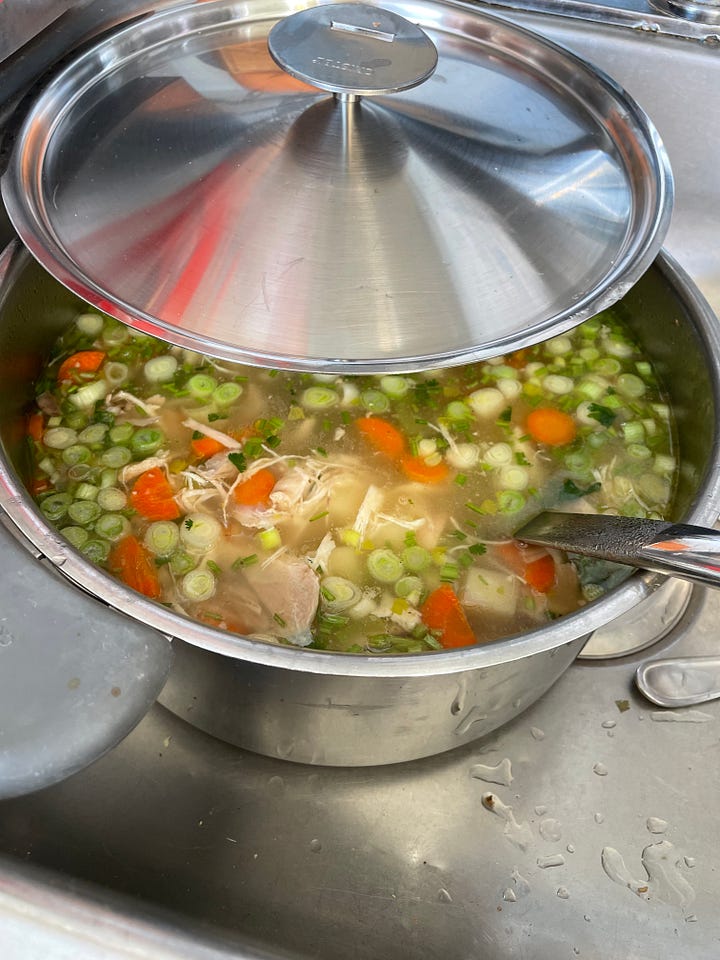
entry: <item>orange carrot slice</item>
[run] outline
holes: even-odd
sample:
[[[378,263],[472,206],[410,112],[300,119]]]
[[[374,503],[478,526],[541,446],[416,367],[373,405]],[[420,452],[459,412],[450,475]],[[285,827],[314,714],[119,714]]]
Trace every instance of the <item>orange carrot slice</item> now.
[[[269,469],[265,468],[259,470],[246,480],[238,484],[234,489],[233,494],[236,502],[241,505],[250,506],[265,505],[269,504],[269,496],[276,483],[275,477]]]
[[[527,419],[527,429],[534,439],[551,446],[560,446],[570,443],[576,437],[577,429],[574,419],[570,415],[553,408],[537,408],[530,413]]]
[[[133,535],[127,535],[114,546],[109,555],[108,562],[109,569],[131,588],[151,599],[159,599],[161,592],[157,571],[149,551]]]
[[[457,595],[449,584],[442,584],[428,596],[421,608],[421,617],[426,626],[431,630],[437,632],[440,643],[446,648],[453,648],[474,645],[477,639],[467,619]]]
[[[94,351],[91,350],[78,352],[65,359],[58,370],[57,379],[59,383],[69,380],[72,381],[77,380],[77,375],[84,373],[93,373],[98,370],[106,358],[106,354],[101,351]]]
[[[428,465],[423,458],[416,456],[408,456],[401,459],[400,464],[404,472],[409,479],[426,484],[435,484],[443,482],[447,477],[449,473],[449,467],[442,461],[435,465]]]
[[[531,562],[526,565],[524,575],[525,582],[533,589],[541,593],[547,593],[551,590],[555,583],[555,563],[552,555],[546,554]]]
[[[132,507],[145,518],[151,521],[168,520],[177,519],[181,514],[181,510],[174,499],[172,487],[161,467],[154,467],[140,475],[130,493],[130,502]]]
[[[34,413],[28,417],[27,424],[27,435],[36,442],[40,442],[42,439],[44,431],[44,418],[42,413]]]
[[[357,420],[356,425],[364,437],[373,448],[391,459],[396,460],[403,456],[406,450],[406,440],[402,433],[393,424],[379,417],[364,417]]]
[[[225,446],[213,437],[204,436],[200,438],[191,440],[191,446],[193,451],[198,458],[206,459],[226,449]]]

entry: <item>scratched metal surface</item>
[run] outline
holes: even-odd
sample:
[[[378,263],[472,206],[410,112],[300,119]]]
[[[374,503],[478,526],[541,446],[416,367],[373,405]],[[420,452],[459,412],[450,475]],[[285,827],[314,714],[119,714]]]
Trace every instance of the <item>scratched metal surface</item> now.
[[[122,745],[83,773],[36,795],[0,805],[0,892],[11,890],[23,867],[41,866],[56,871],[61,884],[89,881],[95,896],[80,895],[64,933],[96,929],[98,900],[122,919],[127,955],[142,941],[145,957],[165,957],[160,939],[146,936],[176,922],[175,956],[221,956],[209,946],[221,938],[232,956],[249,956],[250,948],[322,960],[339,957],[480,960],[591,958],[595,960],[715,960],[720,954],[718,854],[720,850],[715,811],[719,780],[720,704],[672,714],[657,712],[632,692],[631,679],[640,656],[715,652],[720,595],[697,588],[681,625],[649,653],[613,662],[579,663],[530,711],[483,742],[431,760],[380,769],[338,770],[294,766],[244,753],[207,737],[157,706]],[[718,48],[645,30],[596,25],[535,14],[512,15],[595,61],[622,82],[653,116],[667,144],[677,181],[677,205],[667,245],[720,310],[720,267],[715,239],[720,233],[720,189],[715,174],[720,158],[720,115],[706,108],[720,88]],[[42,956],[102,957],[102,941],[85,937],[75,951],[51,952],[60,941],[44,940]],[[42,887],[23,869],[23,896],[41,913],[47,906]],[[3,956],[34,958],[32,930]],[[17,912],[4,917],[0,945],[17,930]],[[168,910],[162,921],[147,918],[147,910]],[[2,593],[2,560],[0,556],[0,603],[14,602]]]

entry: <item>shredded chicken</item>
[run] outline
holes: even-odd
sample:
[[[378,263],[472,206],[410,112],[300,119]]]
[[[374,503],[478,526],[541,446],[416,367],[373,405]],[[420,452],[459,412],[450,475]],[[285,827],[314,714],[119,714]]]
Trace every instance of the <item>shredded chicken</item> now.
[[[148,470],[159,467],[167,472],[167,465],[170,455],[168,451],[158,451],[155,455],[137,463],[131,463],[122,468],[120,475],[121,484],[125,485]]]
[[[106,398],[105,405],[109,411],[116,414],[130,411],[127,410],[128,405],[132,405],[144,413],[150,422],[154,423],[165,400],[162,396],[157,395],[144,401],[133,394],[123,390],[119,390],[110,395]]]
[[[188,417],[182,424],[186,428],[199,432],[208,437],[214,439],[230,450],[235,451],[240,449],[242,444],[228,434],[214,429],[192,418]]]

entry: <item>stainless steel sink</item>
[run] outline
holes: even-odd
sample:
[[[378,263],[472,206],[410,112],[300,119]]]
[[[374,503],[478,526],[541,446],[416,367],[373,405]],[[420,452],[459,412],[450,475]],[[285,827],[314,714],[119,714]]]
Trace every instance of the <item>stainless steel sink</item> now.
[[[0,957],[7,958],[224,957],[403,958],[483,960],[529,957],[539,960],[716,959],[720,954],[720,918],[717,912],[720,842],[715,811],[719,782],[720,708],[716,702],[694,711],[660,712],[641,700],[630,687],[639,656],[577,664],[528,712],[486,740],[434,759],[378,769],[315,769],[259,757],[215,741],[157,705],[126,740],[91,767],[57,786],[0,805]],[[492,10],[548,35],[599,65],[626,87],[652,116],[666,142],[676,176],[677,204],[667,245],[720,313],[720,153],[720,48],[709,27],[678,24],[639,3],[635,9],[559,2],[538,13],[496,3]],[[641,656],[714,652],[720,597],[696,588],[686,614],[670,634]],[[28,615],[27,631],[44,629]]]

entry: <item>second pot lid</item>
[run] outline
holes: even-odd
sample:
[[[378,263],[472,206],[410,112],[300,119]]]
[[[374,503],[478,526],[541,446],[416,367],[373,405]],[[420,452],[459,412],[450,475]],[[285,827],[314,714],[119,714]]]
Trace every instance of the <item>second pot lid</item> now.
[[[538,36],[465,6],[437,2],[391,3],[386,10],[364,4],[319,5],[283,20],[288,8],[271,0],[216,0],[169,10],[134,24],[85,52],[44,90],[25,120],[2,186],[12,222],[31,251],[52,274],[92,304],[144,332],[217,357],[262,365],[331,371],[375,372],[447,365],[496,355],[561,332],[616,301],[650,265],[668,228],[673,184],[661,140],[643,111],[612,81],[575,56]]]

